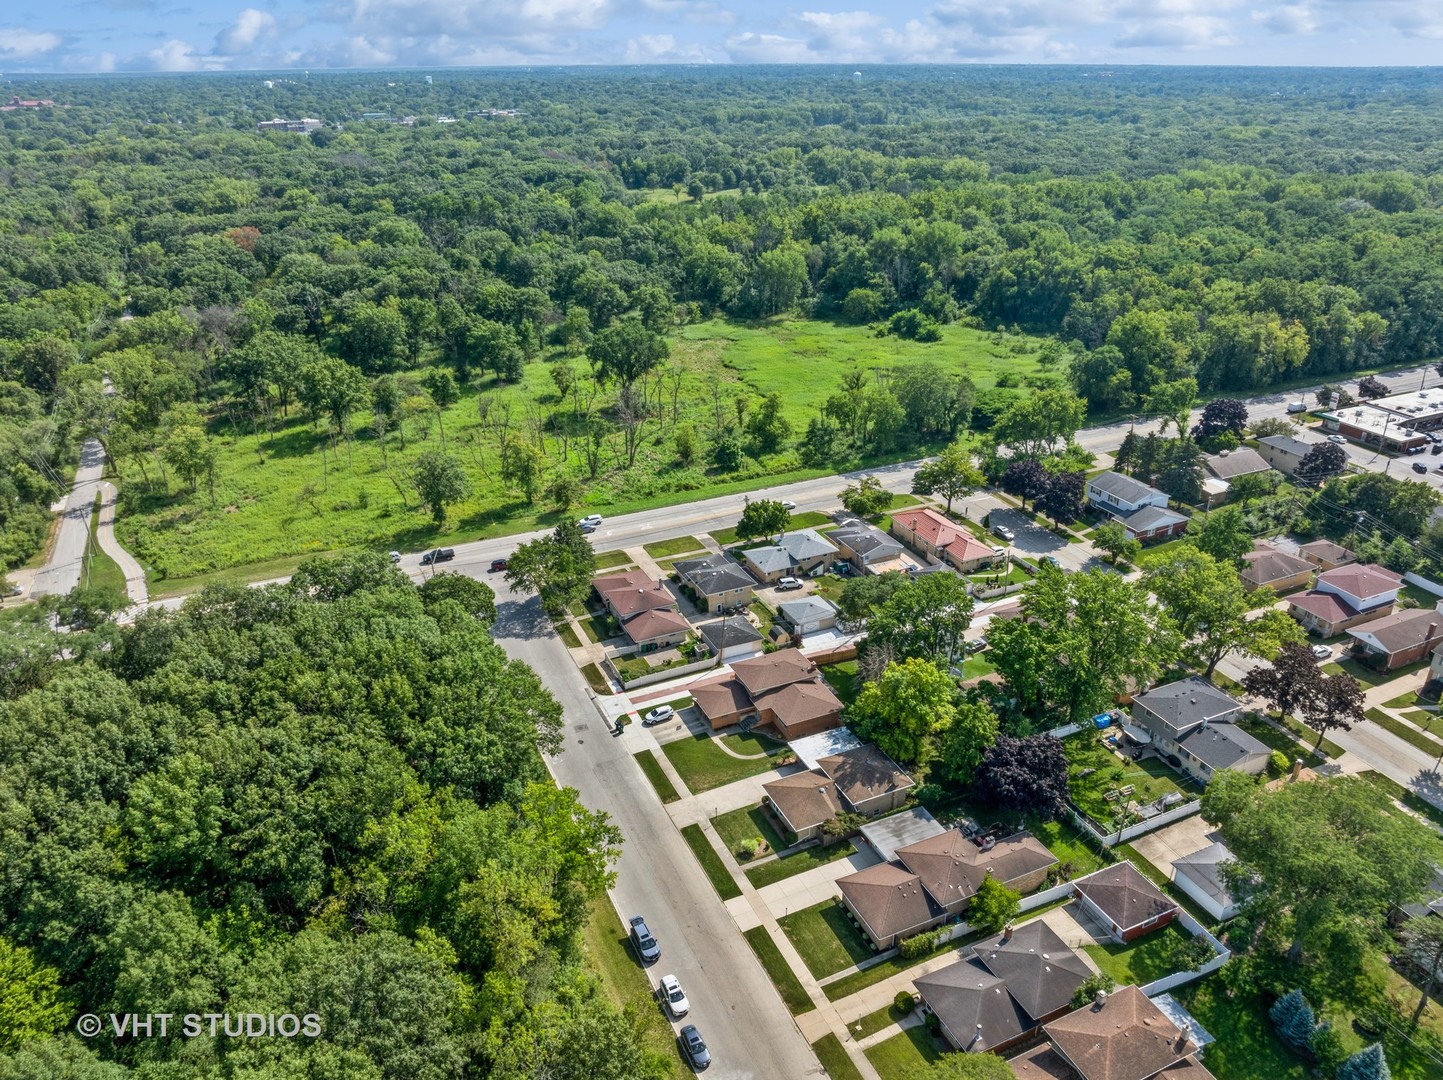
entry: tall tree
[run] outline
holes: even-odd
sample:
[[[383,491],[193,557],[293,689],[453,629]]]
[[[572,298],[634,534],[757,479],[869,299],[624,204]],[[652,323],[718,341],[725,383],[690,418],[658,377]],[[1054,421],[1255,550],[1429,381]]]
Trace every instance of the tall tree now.
[[[1191,435],[1200,441],[1214,438],[1226,432],[1230,433],[1241,438],[1247,428],[1248,420],[1248,411],[1245,402],[1232,398],[1219,398],[1208,402],[1204,407],[1198,424],[1193,427]]]
[[[776,537],[779,541],[790,525],[791,513],[780,500],[752,500],[748,498],[745,502],[743,512],[736,529],[738,537],[745,540],[757,537]]]
[[[1049,735],[1038,735],[1022,738],[1003,735],[984,754],[976,775],[973,789],[976,797],[999,808],[1019,813],[1035,813],[1051,819],[1061,813],[1068,797],[1068,765],[1061,741]]]
[[[1034,502],[1034,509],[1051,518],[1055,526],[1074,521],[1081,516],[1083,503],[1084,476],[1082,472],[1051,473],[1046,489]]]
[[[602,377],[618,380],[624,389],[629,387],[638,379],[648,374],[669,356],[669,348],[664,338],[647,328],[637,319],[629,318],[600,330],[594,337],[586,352]]]
[[[937,573],[908,577],[890,596],[870,620],[863,653],[885,648],[895,659],[918,658],[933,660],[948,660],[958,654],[964,633],[970,624],[973,601],[962,578],[952,574]]]
[[[1243,685],[1249,694],[1264,699],[1282,715],[1295,714],[1311,708],[1321,693],[1323,675],[1309,648],[1301,642],[1291,642],[1283,645],[1270,665],[1254,668],[1244,676]]]
[[[1307,721],[1318,733],[1315,749],[1321,746],[1322,740],[1329,731],[1336,730],[1349,731],[1354,723],[1361,723],[1365,718],[1365,703],[1362,688],[1357,679],[1345,672],[1334,675],[1323,676],[1307,711]]]
[[[417,457],[412,467],[412,481],[424,506],[429,509],[433,522],[438,528],[444,524],[447,507],[465,498],[470,493],[470,486],[461,463],[458,459],[442,450],[425,450]]]
[[[954,442],[935,458],[922,464],[914,474],[912,490],[914,494],[937,495],[945,498],[945,512],[950,514],[953,501],[971,494],[983,485],[985,479],[973,463],[971,454],[961,442]]]
[[[1017,456],[1036,457],[1051,451],[1059,444],[1070,441],[1082,424],[1087,404],[1075,394],[1058,388],[1037,390],[1031,396],[1017,400],[997,419],[992,432],[998,444],[1010,448]]]
[[[844,488],[840,496],[843,507],[850,513],[863,518],[874,518],[886,512],[892,506],[892,494],[875,475],[865,475],[855,483]]]
[[[1253,538],[1242,509],[1237,506],[1225,506],[1194,518],[1189,522],[1188,531],[1189,539],[1196,548],[1220,562],[1236,564],[1253,548]]]
[[[1047,492],[1052,480],[1051,475],[1039,460],[1032,458],[1024,458],[1008,463],[1002,475],[1000,485],[1004,491],[1021,499],[1024,509],[1029,499],[1035,500]]]
[[[848,711],[849,723],[863,737],[876,743],[879,748],[899,762],[923,764],[931,755],[933,736],[949,727],[953,720],[956,689],[947,672],[932,661],[919,658],[910,658],[888,666],[879,681],[866,684]]]
[[[1435,989],[1443,980],[1443,918],[1426,916],[1412,919],[1403,928],[1400,937],[1408,958],[1422,972],[1423,984],[1419,1002],[1411,1017],[1410,1027],[1416,1027]]]
[[[1093,529],[1092,542],[1095,547],[1109,555],[1112,565],[1117,565],[1119,561],[1135,561],[1141,552],[1142,548],[1141,542],[1129,536],[1125,527],[1117,521],[1108,521]]]
[[[595,554],[586,536],[574,522],[562,521],[550,535],[519,546],[509,558],[505,576],[512,588],[520,591],[536,593],[547,611],[555,615],[586,596],[595,572]]]

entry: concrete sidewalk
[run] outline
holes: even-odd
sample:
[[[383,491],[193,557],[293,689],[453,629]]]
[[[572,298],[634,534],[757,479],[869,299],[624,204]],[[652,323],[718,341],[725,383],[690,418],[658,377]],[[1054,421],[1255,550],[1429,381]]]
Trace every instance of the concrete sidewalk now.
[[[119,565],[125,577],[128,596],[132,603],[142,604],[148,601],[148,591],[145,573],[141,565],[119,542],[115,535],[114,524],[116,513],[117,490],[110,482],[102,482],[100,486],[102,501],[97,527],[97,541],[102,551]]]

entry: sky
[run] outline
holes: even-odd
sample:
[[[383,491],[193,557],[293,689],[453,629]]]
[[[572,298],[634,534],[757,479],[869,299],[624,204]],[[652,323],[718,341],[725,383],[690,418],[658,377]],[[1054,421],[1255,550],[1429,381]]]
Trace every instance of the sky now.
[[[1330,65],[1433,65],[1443,57],[1443,0],[844,0],[832,7],[815,0],[530,0],[253,0],[254,6],[239,6],[231,0],[60,0],[52,4],[0,4],[0,72],[187,71],[577,64],[713,63],[1028,63]]]

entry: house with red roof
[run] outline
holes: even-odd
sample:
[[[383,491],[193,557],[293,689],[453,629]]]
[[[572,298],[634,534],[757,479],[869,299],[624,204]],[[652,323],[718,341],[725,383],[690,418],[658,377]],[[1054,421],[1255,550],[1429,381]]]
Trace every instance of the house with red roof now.
[[[950,565],[962,573],[973,573],[990,567],[1006,554],[1002,550],[979,540],[968,530],[929,507],[897,513],[892,518],[891,531],[893,535],[918,551]]]
[[[1290,600],[1289,613],[1307,630],[1325,637],[1337,635],[1350,628],[1391,614],[1403,583],[1401,576],[1376,564],[1350,563],[1318,574],[1312,589]]]

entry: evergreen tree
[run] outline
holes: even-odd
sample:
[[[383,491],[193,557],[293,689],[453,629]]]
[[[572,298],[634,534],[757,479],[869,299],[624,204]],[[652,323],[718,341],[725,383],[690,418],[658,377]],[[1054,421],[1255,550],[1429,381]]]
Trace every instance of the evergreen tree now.
[[[1302,1051],[1308,1048],[1317,1025],[1315,1015],[1300,989],[1294,989],[1276,1002],[1269,1011],[1269,1016],[1280,1039],[1295,1050]]]
[[[1338,1071],[1336,1080],[1391,1080],[1391,1074],[1381,1044],[1375,1043],[1357,1052],[1346,1060]]]

